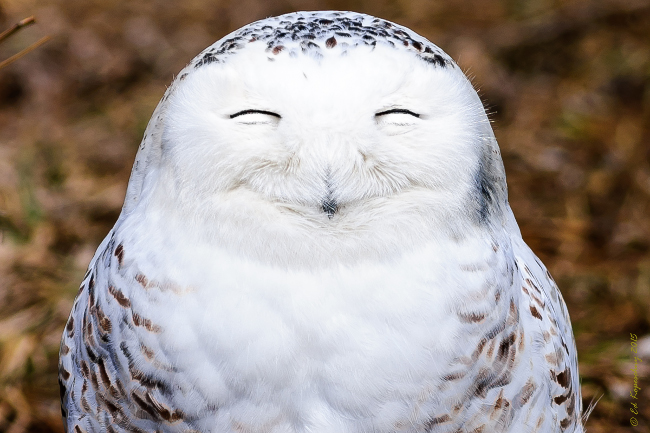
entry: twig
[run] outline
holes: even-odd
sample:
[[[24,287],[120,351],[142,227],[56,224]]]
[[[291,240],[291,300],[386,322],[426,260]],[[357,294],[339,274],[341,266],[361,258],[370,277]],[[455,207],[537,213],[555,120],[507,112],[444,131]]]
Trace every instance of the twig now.
[[[33,15],[22,20],[15,24],[11,27],[0,34],[0,42],[7,38],[22,28],[35,23],[35,19]]]
[[[49,35],[42,38],[36,42],[14,55],[1,62],[0,63],[0,69],[1,69],[30,52],[42,45],[52,38]]]

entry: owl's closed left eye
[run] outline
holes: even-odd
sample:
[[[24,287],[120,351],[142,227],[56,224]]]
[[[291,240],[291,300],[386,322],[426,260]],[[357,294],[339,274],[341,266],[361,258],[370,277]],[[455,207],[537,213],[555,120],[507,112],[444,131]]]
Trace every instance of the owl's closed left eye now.
[[[235,113],[228,116],[231,119],[236,119],[239,123],[251,125],[260,124],[277,124],[282,117],[280,114],[271,111],[263,110],[251,109],[247,109]]]

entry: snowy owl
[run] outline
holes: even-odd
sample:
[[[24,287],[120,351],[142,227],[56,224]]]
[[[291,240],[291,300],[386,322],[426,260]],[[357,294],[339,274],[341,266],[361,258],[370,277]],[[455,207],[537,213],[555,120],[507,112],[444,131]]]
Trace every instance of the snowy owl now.
[[[348,12],[299,12],[261,20],[237,30],[203,51],[179,74],[155,110],[137,154],[121,214],[90,263],[63,334],[59,371],[64,421],[68,432],[358,433],[363,432],[582,432],[580,391],[575,344],[566,306],[551,276],[522,239],[508,202],[504,170],[498,146],[479,97],[456,63],[435,45],[407,28],[372,16]]]

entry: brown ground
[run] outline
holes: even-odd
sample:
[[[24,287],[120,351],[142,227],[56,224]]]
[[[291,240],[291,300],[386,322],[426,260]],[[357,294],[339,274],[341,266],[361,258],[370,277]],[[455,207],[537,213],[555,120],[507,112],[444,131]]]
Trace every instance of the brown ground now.
[[[40,22],[0,45],[0,60],[8,57],[47,33],[54,39],[0,72],[0,431],[61,431],[56,371],[59,338],[80,280],[94,251],[119,214],[133,158],[150,114],[174,74],[200,50],[233,29],[265,16],[306,9],[350,9],[377,15],[411,27],[449,52],[471,76],[490,110],[508,174],[511,203],[527,242],[549,267],[565,295],[574,324],[579,354],[585,404],[602,395],[587,425],[590,433],[650,431],[650,87],[650,0],[622,0],[321,0],[190,0],[185,2],[108,0],[9,0],[0,2],[0,29],[34,13]],[[642,339],[640,427],[630,427],[630,392],[633,383],[630,332]]]

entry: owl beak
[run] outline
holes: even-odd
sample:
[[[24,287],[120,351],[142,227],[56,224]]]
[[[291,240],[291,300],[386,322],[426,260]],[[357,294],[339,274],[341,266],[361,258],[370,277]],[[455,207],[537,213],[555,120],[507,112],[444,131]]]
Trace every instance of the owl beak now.
[[[321,208],[324,213],[326,213],[329,219],[332,219],[334,215],[338,210],[338,204],[334,196],[334,190],[331,173],[331,171],[328,167],[324,180],[327,192],[326,196],[322,199],[321,204]]]
[[[337,211],[338,209],[338,205],[336,201],[334,199],[327,197],[322,201],[321,206],[324,213],[326,213],[329,219],[332,219],[334,215]]]

